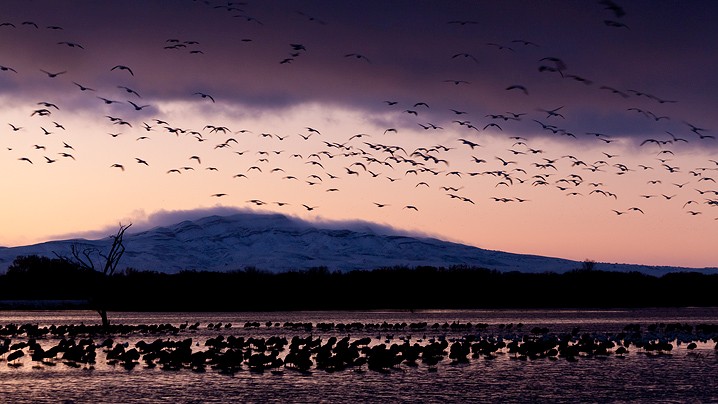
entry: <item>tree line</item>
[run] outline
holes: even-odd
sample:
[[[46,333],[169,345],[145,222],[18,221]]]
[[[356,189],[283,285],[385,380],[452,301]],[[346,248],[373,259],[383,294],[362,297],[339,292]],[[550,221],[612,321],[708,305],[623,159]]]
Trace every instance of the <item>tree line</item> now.
[[[342,272],[322,268],[274,273],[251,268],[227,272],[185,271],[174,274],[129,269],[115,272],[110,277],[67,260],[34,256],[18,256],[4,274],[0,274],[0,300],[87,300],[89,309],[95,307],[97,298],[111,311],[230,311],[420,309],[527,308],[713,306],[718,306],[718,276],[693,272],[670,273],[660,276],[631,272],[602,271],[589,264],[575,270],[559,274],[551,272],[538,273],[505,272],[465,266],[435,267],[398,267]]]

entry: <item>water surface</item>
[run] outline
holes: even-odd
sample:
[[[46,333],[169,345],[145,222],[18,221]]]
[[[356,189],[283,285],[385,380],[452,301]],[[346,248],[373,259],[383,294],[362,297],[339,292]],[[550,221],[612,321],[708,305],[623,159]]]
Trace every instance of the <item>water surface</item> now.
[[[679,344],[667,355],[649,355],[632,348],[627,356],[581,358],[575,362],[559,359],[518,360],[509,354],[500,354],[494,359],[476,358],[464,364],[452,364],[445,358],[434,371],[423,365],[412,367],[402,365],[385,373],[366,370],[330,372],[313,369],[308,375],[292,371],[254,373],[244,369],[230,376],[213,371],[198,373],[189,370],[169,371],[139,365],[131,370],[107,364],[100,350],[95,366],[70,367],[60,363],[55,366],[34,365],[28,358],[16,369],[0,361],[0,402],[143,402],[210,402],[564,402],[718,402],[718,358],[712,342],[706,341],[693,351]],[[656,323],[718,324],[718,308],[685,308],[681,309],[598,310],[451,310],[408,312],[386,311],[360,312],[185,313],[110,313],[112,322],[132,325],[168,323],[173,325],[201,323],[197,331],[184,331],[176,335],[128,335],[112,336],[117,342],[126,341],[131,345],[140,340],[192,338],[196,349],[202,349],[205,339],[218,336],[312,336],[324,338],[332,336],[371,337],[374,344],[409,338],[413,341],[435,338],[458,338],[468,333],[509,337],[521,329],[526,334],[531,327],[547,327],[553,333],[569,332],[579,326],[581,332],[618,333],[628,324],[638,324],[644,329]],[[30,323],[41,325],[97,324],[100,317],[88,311],[0,311],[0,325]],[[428,328],[417,333],[408,329],[376,329],[346,332],[317,330],[316,323],[393,324],[427,322]],[[440,327],[453,322],[487,325],[485,329],[472,328],[470,332]],[[310,331],[283,327],[284,322],[311,322],[315,327]],[[38,341],[47,347],[58,342],[51,339]],[[260,327],[243,327],[246,322],[260,322]],[[206,327],[220,322],[220,329]]]

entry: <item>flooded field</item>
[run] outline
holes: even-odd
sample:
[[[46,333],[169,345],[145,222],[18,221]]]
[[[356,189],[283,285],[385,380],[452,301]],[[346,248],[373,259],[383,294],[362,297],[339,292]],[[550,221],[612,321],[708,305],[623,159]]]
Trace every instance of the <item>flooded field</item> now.
[[[9,311],[0,313],[0,333],[7,347],[0,363],[0,402],[239,402],[455,402],[712,401],[718,397],[718,381],[709,375],[718,374],[718,355],[715,349],[718,308],[680,309],[600,310],[491,310],[394,312],[148,313],[111,313],[111,321],[119,326],[107,334],[98,329],[99,317],[91,311]]]

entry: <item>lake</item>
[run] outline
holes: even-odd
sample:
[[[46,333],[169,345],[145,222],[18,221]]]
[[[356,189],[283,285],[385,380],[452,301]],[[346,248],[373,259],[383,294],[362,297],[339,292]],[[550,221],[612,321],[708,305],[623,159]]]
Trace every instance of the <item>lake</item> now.
[[[21,348],[25,356],[8,362],[6,353],[0,363],[0,403],[68,402],[144,403],[150,402],[201,403],[251,402],[658,402],[718,402],[718,355],[715,341],[697,338],[699,324],[718,325],[718,308],[571,310],[470,310],[339,312],[159,313],[110,313],[111,322],[124,325],[171,324],[176,332],[154,332],[143,328],[112,335],[76,335],[74,339],[91,337],[98,350],[95,364],[79,364],[57,359],[33,362],[29,348]],[[617,340],[626,329],[640,329],[644,339],[669,339],[672,349],[656,352],[634,344],[623,354],[531,357],[514,354],[505,347],[489,355],[469,355],[465,362],[443,357],[434,367],[418,361],[416,365],[404,363],[376,371],[369,369],[366,364],[336,371],[320,370],[316,365],[307,371],[298,371],[284,366],[252,372],[246,364],[231,372],[221,372],[209,367],[201,372],[187,368],[168,370],[142,362],[130,369],[118,364],[107,364],[105,348],[98,346],[108,337],[130,349],[140,341],[180,341],[191,338],[192,352],[207,351],[206,341],[219,337],[249,338],[292,337],[320,339],[323,344],[333,337],[354,340],[369,337],[368,347],[406,343],[424,345],[446,340],[448,344],[463,340],[510,341],[545,338],[552,335],[590,335],[597,340]],[[33,324],[42,327],[99,323],[99,316],[89,311],[0,311],[0,325],[7,334],[10,324]],[[35,339],[46,350],[59,343],[61,337],[48,333]],[[28,341],[27,335],[4,335],[14,344]],[[696,343],[694,349],[688,349],[688,339]],[[311,330],[303,327],[311,322]],[[286,359],[286,350],[279,355]]]

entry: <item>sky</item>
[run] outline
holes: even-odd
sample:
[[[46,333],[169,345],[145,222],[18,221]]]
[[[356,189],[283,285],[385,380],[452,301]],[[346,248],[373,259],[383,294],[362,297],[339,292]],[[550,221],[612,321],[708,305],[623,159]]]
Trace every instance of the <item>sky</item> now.
[[[429,236],[488,249],[582,260],[694,267],[718,266],[718,203],[718,53],[718,3],[711,1],[257,1],[4,1],[0,2],[0,219],[0,246],[14,246],[93,234],[128,222],[149,227],[159,218],[236,210],[280,213],[310,221],[370,222],[404,232]]]

